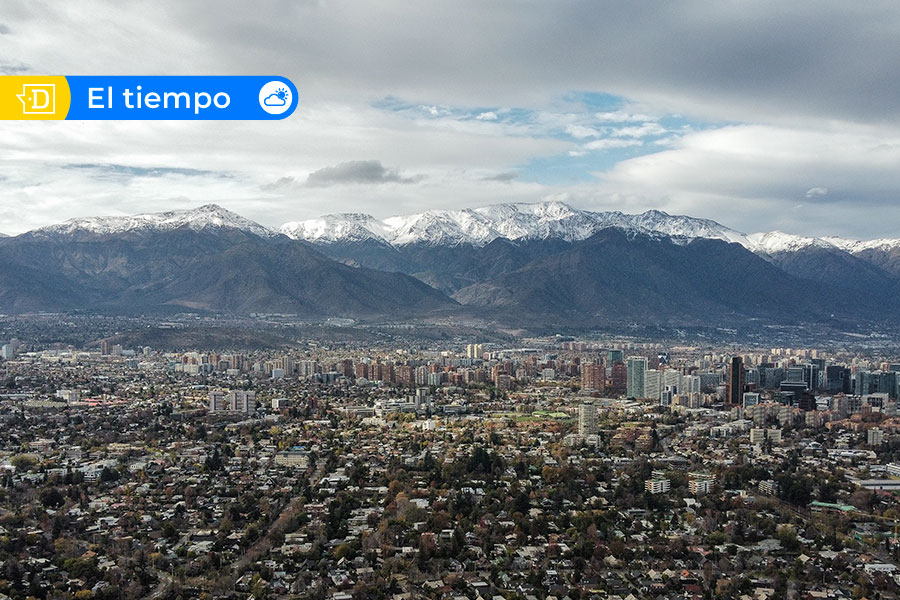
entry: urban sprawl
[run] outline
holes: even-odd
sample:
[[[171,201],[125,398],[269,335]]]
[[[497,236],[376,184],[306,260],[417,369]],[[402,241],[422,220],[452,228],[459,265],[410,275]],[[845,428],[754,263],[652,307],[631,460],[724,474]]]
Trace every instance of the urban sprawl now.
[[[521,348],[461,339],[400,348],[304,341],[293,350],[228,352],[162,352],[149,347],[125,348],[105,340],[90,350],[39,347],[11,338],[0,347],[0,599],[172,598],[565,600],[654,598],[896,598],[900,592],[900,505],[895,494],[900,487],[900,354],[799,349],[678,346],[622,340],[586,340],[558,337],[523,339]]]

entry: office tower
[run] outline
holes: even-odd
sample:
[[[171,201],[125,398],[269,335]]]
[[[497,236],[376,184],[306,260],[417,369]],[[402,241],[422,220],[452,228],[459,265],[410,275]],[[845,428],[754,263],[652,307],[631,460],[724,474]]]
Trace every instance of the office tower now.
[[[619,361],[624,362],[624,354],[622,350],[607,350],[606,364],[610,366]]]
[[[727,400],[729,405],[734,406],[738,406],[742,405],[744,381],[743,364],[742,356],[734,356],[731,361],[727,391]]]
[[[102,340],[100,344],[101,351],[101,355],[107,356],[111,354],[111,343],[107,340]]]
[[[661,386],[664,391],[668,390],[675,394],[680,393],[682,385],[682,376],[680,372],[673,368],[669,368],[662,371],[662,379]]]
[[[626,365],[627,367],[627,381],[626,392],[627,396],[635,398],[641,398],[645,397],[645,375],[648,365],[648,361],[646,357],[632,356],[627,359]]]
[[[849,368],[838,365],[832,365],[825,368],[826,378],[826,391],[829,393],[850,393],[851,389],[851,373]]]
[[[626,364],[622,361],[618,361],[613,364],[611,368],[610,387],[609,391],[614,394],[622,394],[626,393],[627,385],[627,369]]]
[[[596,407],[592,401],[586,401],[580,405],[579,410],[578,433],[583,436],[592,435],[596,435],[598,430],[597,421],[597,411]]]
[[[647,369],[644,374],[644,392],[642,397],[650,398],[658,402],[663,389],[662,384],[662,374],[659,370],[653,369]]]
[[[689,375],[681,377],[681,386],[678,390],[679,394],[689,394],[700,393],[702,389],[700,376],[696,375]]]

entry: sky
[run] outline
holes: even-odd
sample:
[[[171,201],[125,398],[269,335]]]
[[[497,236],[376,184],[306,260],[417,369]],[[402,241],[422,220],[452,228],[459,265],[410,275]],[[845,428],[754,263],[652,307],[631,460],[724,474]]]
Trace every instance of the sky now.
[[[0,122],[0,233],[15,234],[74,217],[154,212],[216,203],[268,226],[339,212],[366,212],[376,217],[508,202],[564,201],[577,208],[635,213],[651,209],[712,219],[743,232],[780,230],[796,234],[858,238],[900,237],[900,5],[894,1],[692,2],[485,0],[426,1],[275,0],[255,2],[135,1],[131,2],[4,0],[0,18],[0,75],[90,75],[265,74],[289,76],[299,90],[299,109],[285,121],[235,122]]]

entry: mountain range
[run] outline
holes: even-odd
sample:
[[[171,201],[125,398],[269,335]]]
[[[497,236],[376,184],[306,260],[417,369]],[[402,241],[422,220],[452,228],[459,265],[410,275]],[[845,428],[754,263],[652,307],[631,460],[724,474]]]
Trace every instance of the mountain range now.
[[[900,241],[889,239],[866,241],[798,236],[779,232],[744,234],[713,221],[652,211],[639,214],[581,211],[558,201],[533,204],[500,204],[474,209],[433,211],[378,220],[366,214],[346,213],[287,223],[276,231],[213,204],[189,210],[131,216],[75,219],[11,237],[0,237],[0,311],[91,309],[129,312],[176,307],[232,313],[285,312],[311,316],[402,317],[440,314],[470,314],[504,322],[593,325],[614,322],[734,324],[755,318],[772,323],[889,321],[900,304]]]

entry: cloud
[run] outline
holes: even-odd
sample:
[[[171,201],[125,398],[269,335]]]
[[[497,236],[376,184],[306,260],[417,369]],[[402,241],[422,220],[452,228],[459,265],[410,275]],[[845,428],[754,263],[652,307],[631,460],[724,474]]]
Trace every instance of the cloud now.
[[[658,136],[667,133],[666,129],[657,123],[652,122],[648,123],[644,123],[638,126],[624,127],[618,129],[614,128],[609,129],[609,134],[618,137],[625,137],[640,138],[652,136]]]
[[[62,11],[49,10],[46,2],[13,2],[4,7],[2,72],[146,74],[275,73],[292,78],[304,93],[304,105],[287,120],[276,122],[214,122],[0,123],[0,231],[11,232],[76,216],[171,209],[215,200],[268,225],[319,214],[322,206],[386,214],[567,194],[587,207],[659,208],[718,219],[732,226],[820,234],[839,227],[855,238],[900,230],[900,216],[893,217],[900,177],[896,172],[900,134],[900,55],[895,51],[900,9],[894,0],[712,3],[696,0],[649,5],[623,0],[597,4],[587,1],[518,4],[439,0],[410,7],[395,0],[351,5],[350,0],[249,3],[226,0],[212,13],[201,3],[121,3],[110,0],[83,0]],[[814,199],[828,210],[795,216],[793,205],[810,190],[811,182],[829,192]],[[533,184],[535,163],[575,175],[552,185]],[[339,171],[359,156],[380,157],[368,175]],[[73,164],[120,165],[160,172],[157,176],[91,168],[63,168]],[[412,107],[405,115],[373,105],[383,98],[399,98]],[[486,185],[483,176],[514,171],[521,175],[506,185]],[[337,182],[357,180],[375,184],[351,198]],[[879,210],[879,219],[857,218],[867,209]],[[418,179],[418,185],[377,185]],[[674,113],[696,129],[683,130]],[[403,165],[405,175],[382,165]],[[160,169],[194,169],[191,174]]]
[[[286,102],[285,98],[273,93],[267,96],[262,102],[267,106],[285,106]]]
[[[652,121],[654,119],[648,115],[630,113],[623,111],[613,111],[609,112],[601,112],[594,115],[597,120],[603,122],[622,123],[639,122]]]
[[[0,35],[4,35],[12,33],[11,32],[10,28],[4,24],[0,23]]]
[[[154,167],[137,166],[117,164],[75,163],[60,165],[64,169],[75,169],[89,171],[96,177],[106,177],[111,176],[123,178],[144,177],[163,177],[169,175],[176,175],[192,177],[201,176],[209,176],[228,177],[228,173],[218,173],[208,170],[162,166]]]
[[[483,177],[482,180],[485,181],[492,181],[499,182],[508,183],[514,180],[518,177],[518,173],[512,172],[504,172],[491,176]]]
[[[818,196],[824,196],[828,194],[828,188],[822,187],[813,187],[806,191],[805,197],[812,198]]]
[[[583,147],[588,150],[606,150],[639,146],[643,143],[638,140],[632,139],[610,139],[601,139],[586,143]]]
[[[306,181],[307,186],[320,187],[344,184],[369,184],[400,183],[405,184],[414,183],[421,180],[421,176],[409,177],[402,177],[395,171],[387,169],[378,160],[359,160],[346,162],[330,167],[326,167],[310,173]]]
[[[569,135],[577,139],[583,139],[593,137],[597,137],[601,134],[597,129],[581,125],[574,124],[570,124],[565,127],[565,132]]]

